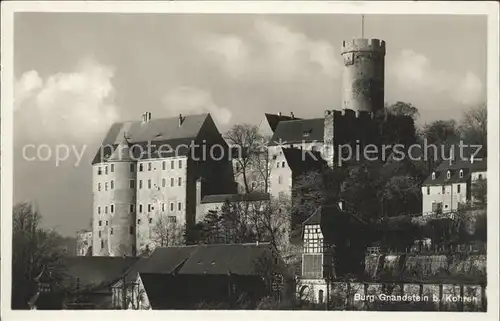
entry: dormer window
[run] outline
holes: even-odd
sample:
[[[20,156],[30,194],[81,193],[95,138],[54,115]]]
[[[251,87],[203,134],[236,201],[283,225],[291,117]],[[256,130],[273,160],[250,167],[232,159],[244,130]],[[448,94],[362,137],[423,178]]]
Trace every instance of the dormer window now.
[[[432,180],[435,180],[436,178],[436,174],[434,171],[432,174]]]
[[[459,173],[459,177],[462,178],[463,178],[463,170],[460,170]]]
[[[451,172],[449,171],[447,171],[447,179],[450,179],[451,177]]]

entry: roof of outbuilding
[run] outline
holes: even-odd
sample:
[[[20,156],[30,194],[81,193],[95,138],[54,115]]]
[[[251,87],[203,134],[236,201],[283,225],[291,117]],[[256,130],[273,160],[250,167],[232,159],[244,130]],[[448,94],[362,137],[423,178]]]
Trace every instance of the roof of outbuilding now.
[[[132,121],[117,123],[113,124],[104,139],[92,162],[94,164],[107,161],[119,144],[123,143],[123,139],[125,136],[134,159],[139,159],[144,156],[149,158],[166,157],[180,154],[185,155],[189,150],[188,146],[196,139],[203,125],[207,119],[211,117],[210,114],[204,113],[205,114],[183,116],[182,125],[179,127],[179,117],[153,119],[147,122],[137,121]],[[141,151],[147,151],[147,144],[155,145],[150,156],[141,155]],[[180,146],[183,150],[177,150]],[[160,150],[159,146],[164,146]]]
[[[269,144],[269,146],[307,142],[312,142],[314,141],[323,142],[324,138],[324,118],[316,118],[314,119],[296,120],[292,120],[279,122],[272,138]]]
[[[472,173],[477,172],[483,172],[487,170],[487,161],[485,157],[484,159],[480,160],[475,160],[472,162],[469,160],[451,161],[444,161],[433,171],[435,174],[435,179],[432,178],[432,172],[422,185],[426,186],[439,185],[466,182],[470,179]],[[450,178],[447,177],[447,172],[450,171]],[[463,175],[461,177],[460,172],[462,170]]]
[[[198,245],[158,248],[153,252],[149,258],[143,258],[131,267],[127,273],[133,277],[138,274],[171,274],[175,272],[177,274],[198,274],[227,275],[228,273],[240,275],[259,275],[255,265],[259,258],[263,257],[267,253],[272,253],[272,246],[268,243],[247,243],[243,244],[220,244]]]
[[[270,200],[270,195],[267,193],[252,192],[254,193],[240,194],[229,194],[209,195],[205,196],[201,201],[202,204],[211,203],[237,202],[244,201],[263,201]]]
[[[126,270],[130,268],[139,258],[133,257],[102,257],[80,256],[78,257],[70,257],[64,258],[62,263],[63,269],[63,276],[61,284],[64,288],[75,288],[78,282],[80,289],[97,289],[109,286],[120,278]]]

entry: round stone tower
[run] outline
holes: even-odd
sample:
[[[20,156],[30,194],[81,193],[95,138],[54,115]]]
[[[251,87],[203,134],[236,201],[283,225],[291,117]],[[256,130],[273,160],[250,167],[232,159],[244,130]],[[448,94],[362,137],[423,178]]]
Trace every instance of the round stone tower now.
[[[136,200],[136,163],[131,157],[128,143],[125,136],[108,160],[108,167],[114,169],[109,171],[109,180],[113,181],[113,185],[109,192],[109,226],[104,226],[103,237],[107,239],[105,246],[109,256],[136,256],[136,247],[135,226],[136,214],[135,210]]]
[[[353,39],[342,43],[342,54],[344,62],[343,78],[342,85],[342,105],[344,109],[350,109],[359,112],[365,111],[370,112],[375,112],[383,108],[384,104],[384,94],[385,54],[386,50],[385,45],[385,41],[377,39]]]

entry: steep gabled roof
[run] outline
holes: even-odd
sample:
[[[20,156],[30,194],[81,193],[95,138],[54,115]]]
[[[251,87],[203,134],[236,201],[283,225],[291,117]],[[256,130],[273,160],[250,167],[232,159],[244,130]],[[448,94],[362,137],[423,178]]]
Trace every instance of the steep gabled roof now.
[[[300,118],[292,118],[291,116],[287,116],[276,114],[271,114],[265,113],[265,117],[270,127],[273,132],[274,133],[279,123],[283,121],[298,120],[300,120]]]
[[[153,119],[147,122],[137,121],[132,121],[117,123],[113,124],[104,139],[92,162],[94,164],[107,161],[120,143],[122,143],[125,136],[135,158],[141,156],[138,152],[146,150],[148,143],[154,144],[157,150],[162,145],[170,147],[170,149],[164,148],[160,150],[162,157],[167,157],[174,154],[176,148],[183,145],[190,146],[192,141],[196,139],[203,125],[207,119],[211,117],[209,113],[183,116],[182,125],[179,127],[179,117]],[[153,153],[150,158],[160,157],[158,153]],[[186,154],[189,148],[185,148],[180,152]]]
[[[120,257],[102,257],[80,256],[78,257],[68,257],[63,259],[63,278],[61,283],[64,288],[71,288],[75,289],[77,285],[82,289],[98,289],[107,287],[121,278],[124,272],[130,268],[139,258],[133,257],[124,258]]]
[[[324,136],[324,118],[315,118],[317,119],[293,120],[279,122],[277,127],[271,140],[268,146],[275,146],[281,144],[296,144],[304,142],[312,142],[314,141],[323,142]]]
[[[311,171],[318,171],[324,169],[326,166],[326,162],[322,159],[321,153],[313,151],[308,151],[296,148],[282,148],[283,154],[291,170],[294,175],[299,175],[306,172]]]

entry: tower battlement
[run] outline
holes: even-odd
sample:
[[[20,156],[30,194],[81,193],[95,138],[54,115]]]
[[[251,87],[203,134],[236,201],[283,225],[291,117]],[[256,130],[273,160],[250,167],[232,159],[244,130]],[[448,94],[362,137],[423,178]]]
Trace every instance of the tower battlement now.
[[[386,50],[385,41],[377,39],[354,39],[343,41],[342,45],[341,54],[344,54],[352,52],[372,52],[381,54],[385,56]]]

